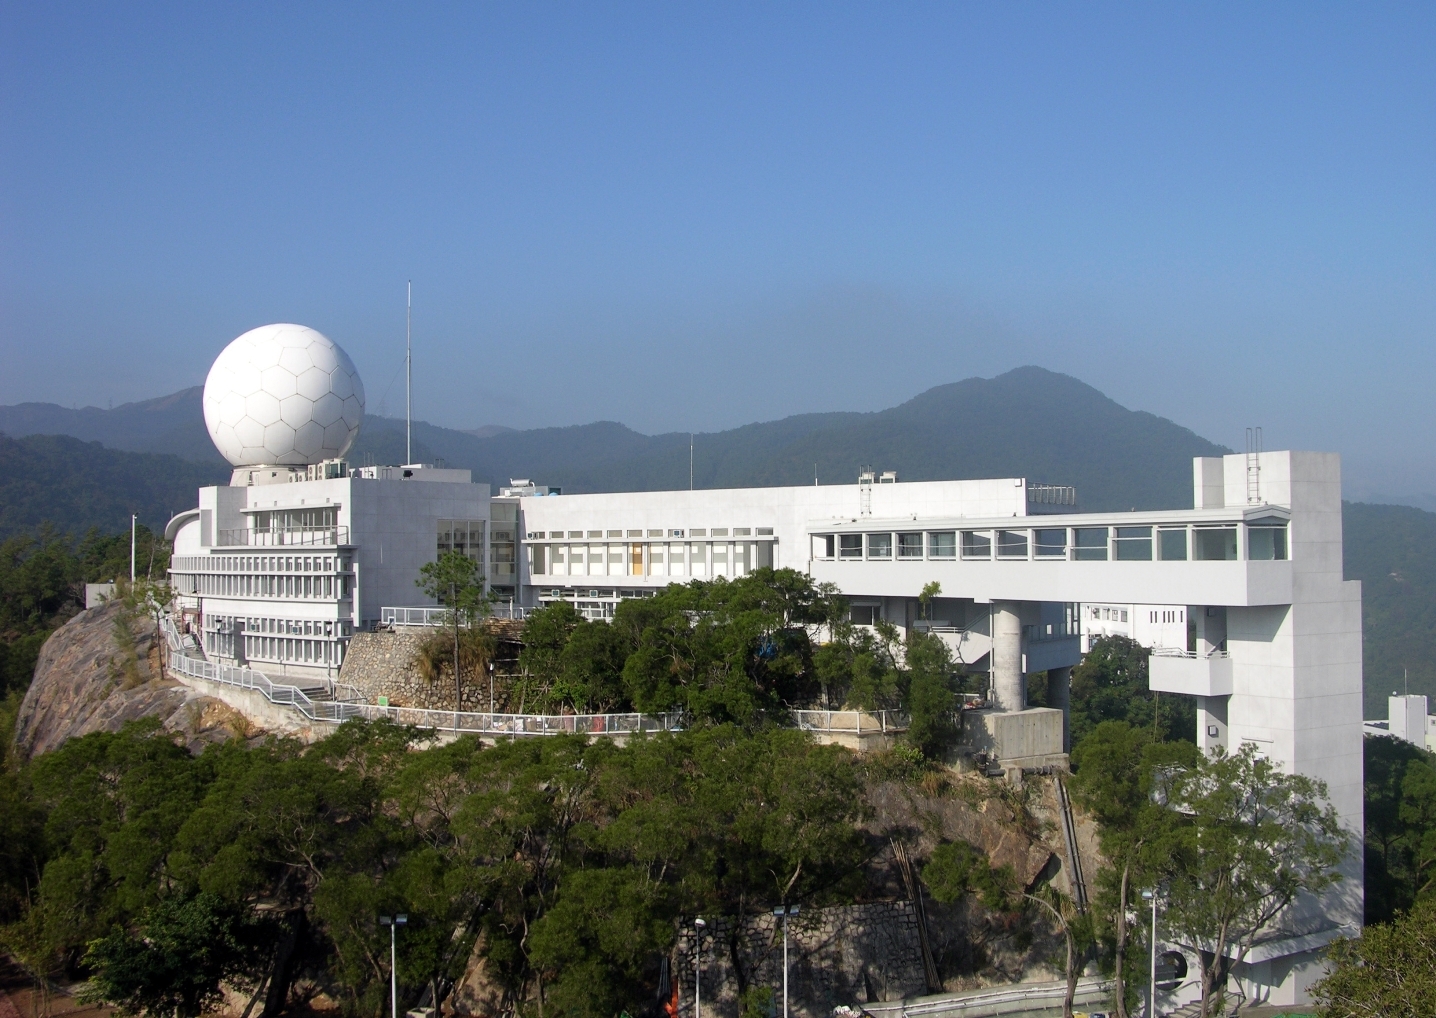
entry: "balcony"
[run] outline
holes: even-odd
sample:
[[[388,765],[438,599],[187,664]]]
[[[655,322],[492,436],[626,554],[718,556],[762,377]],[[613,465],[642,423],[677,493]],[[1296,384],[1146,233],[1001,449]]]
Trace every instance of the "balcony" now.
[[[1149,662],[1149,686],[1154,691],[1207,697],[1232,695],[1233,690],[1233,672],[1231,660],[1225,652],[1218,651],[1208,655],[1199,655],[1179,649],[1158,647],[1153,649]]]
[[[349,528],[345,526],[329,526],[325,527],[306,527],[259,529],[244,528],[219,530],[216,546],[221,547],[337,547],[349,544]]]

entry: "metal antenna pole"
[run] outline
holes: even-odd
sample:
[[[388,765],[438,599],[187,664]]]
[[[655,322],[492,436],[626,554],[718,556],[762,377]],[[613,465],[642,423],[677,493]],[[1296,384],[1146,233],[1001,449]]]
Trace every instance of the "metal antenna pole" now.
[[[694,486],[694,471],[693,438],[693,434],[690,432],[690,490],[693,490]]]
[[[396,924],[391,924],[391,1018],[397,1018],[397,979]]]
[[[1157,911],[1158,897],[1154,890],[1152,897],[1152,920],[1149,995],[1149,1018],[1155,1018],[1156,1013],[1155,996],[1157,948]]]
[[[137,515],[132,513],[132,526],[130,556],[130,581],[133,586],[136,579],[136,529]]]
[[[408,281],[408,285],[406,305],[406,463],[413,464],[412,447],[412,408],[411,393],[412,371],[411,336],[412,291],[412,282]]]

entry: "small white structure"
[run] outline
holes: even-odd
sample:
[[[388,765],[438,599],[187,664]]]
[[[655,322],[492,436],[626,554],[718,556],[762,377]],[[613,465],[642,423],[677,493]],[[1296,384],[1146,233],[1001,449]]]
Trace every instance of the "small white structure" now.
[[[113,581],[103,583],[85,583],[85,606],[87,610],[98,607],[114,597],[116,592],[116,585]]]
[[[1429,751],[1436,751],[1436,715],[1428,714],[1428,698],[1424,695],[1411,694],[1403,695],[1394,694],[1388,698],[1388,718],[1384,720],[1369,720],[1364,723],[1364,730],[1368,735],[1397,737]]]
[[[1097,640],[1107,636],[1123,636],[1151,649],[1159,648],[1184,649],[1188,646],[1187,605],[1165,605],[1082,603],[1079,610],[1083,639],[1083,652],[1090,651]]]

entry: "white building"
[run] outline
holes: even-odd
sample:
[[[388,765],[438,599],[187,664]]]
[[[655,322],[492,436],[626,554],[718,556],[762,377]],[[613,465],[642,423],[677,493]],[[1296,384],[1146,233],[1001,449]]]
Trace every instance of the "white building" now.
[[[1388,718],[1384,720],[1371,720],[1364,722],[1365,733],[1376,736],[1393,736],[1430,751],[1436,751],[1436,715],[1428,714],[1428,700],[1427,696],[1414,694],[1398,695],[1394,694],[1388,698]]]
[[[1082,631],[1082,649],[1089,652],[1099,639],[1110,636],[1123,636],[1151,649],[1157,648],[1187,650],[1188,644],[1187,605],[1163,605],[1084,603],[1078,608]]]
[[[1362,913],[1362,645],[1359,583],[1343,580],[1340,463],[1333,453],[1275,452],[1195,459],[1193,509],[1117,513],[1079,513],[1075,491],[1016,478],[902,483],[891,473],[845,485],[566,495],[528,481],[515,481],[497,498],[463,472],[416,465],[348,470],[340,459],[357,429],[348,417],[326,424],[363,389],[342,352],[312,330],[277,325],[236,339],[242,358],[222,356],[206,385],[206,415],[217,444],[237,467],[230,485],[202,489],[198,507],[171,520],[173,584],[212,658],[331,675],[352,632],[380,618],[384,608],[418,604],[418,570],[445,550],[457,549],[478,559],[491,588],[528,606],[567,600],[591,618],[608,617],[621,599],[648,596],[670,583],[737,578],[762,567],[793,568],[837,587],[851,600],[854,621],[931,629],[971,671],[987,674],[991,704],[982,721],[996,734],[1007,720],[1045,722],[1057,712],[1026,710],[1026,676],[1046,672],[1050,702],[1063,709],[1070,669],[1081,657],[1085,627],[1102,622],[1153,646],[1151,688],[1196,697],[1202,748],[1251,746],[1292,770],[1322,779],[1355,844],[1338,891],[1290,910],[1235,975],[1273,1003],[1300,1003],[1320,971],[1319,952],[1332,938],[1359,930]],[[942,586],[928,619],[919,615],[919,592],[932,580]],[[1063,749],[1060,724],[1043,751]]]

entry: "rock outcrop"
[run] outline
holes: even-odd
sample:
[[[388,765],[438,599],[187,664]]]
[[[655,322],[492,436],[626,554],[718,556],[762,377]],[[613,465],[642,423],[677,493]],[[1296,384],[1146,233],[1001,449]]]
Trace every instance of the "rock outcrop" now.
[[[56,749],[68,739],[99,731],[117,731],[128,722],[150,717],[159,719],[164,728],[181,734],[192,750],[239,735],[249,737],[260,734],[244,715],[220,701],[163,676],[152,618],[126,609],[120,601],[113,601],[80,613],[52,634],[40,652],[33,681],[20,707],[15,733],[17,751],[26,759]]]

